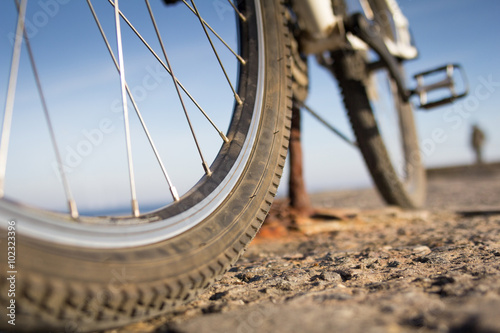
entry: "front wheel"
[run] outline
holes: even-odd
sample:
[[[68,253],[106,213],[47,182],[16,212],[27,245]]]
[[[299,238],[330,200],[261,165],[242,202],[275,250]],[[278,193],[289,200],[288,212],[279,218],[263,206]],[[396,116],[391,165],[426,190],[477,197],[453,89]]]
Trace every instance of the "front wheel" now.
[[[333,70],[339,84],[343,96],[343,100],[361,152],[375,184],[379,192],[387,203],[405,208],[419,208],[425,203],[426,185],[425,171],[422,164],[413,112],[410,103],[402,100],[393,81],[387,73],[382,73],[382,80],[379,76],[378,88],[387,88],[387,94],[378,93],[378,102],[369,93],[369,84],[373,84],[373,77],[366,76],[365,57],[358,51],[352,50],[336,51],[333,55]],[[389,119],[393,121],[387,126],[383,127],[383,121]],[[388,102],[379,101],[385,98]]]
[[[224,273],[234,263],[257,232],[275,196],[287,153],[291,114],[291,96],[290,51],[284,8],[280,1],[249,0],[239,2],[231,21],[222,16],[212,26],[238,21],[236,29],[221,31],[238,34],[235,49],[244,62],[232,71],[238,82],[233,85],[240,100],[233,100],[229,110],[214,106],[215,115],[228,115],[226,138],[216,149],[211,163],[204,164],[205,172],[171,200],[163,200],[165,191],[161,192],[160,203],[148,210],[139,200],[140,211],[133,206],[117,213],[99,208],[87,214],[82,209],[79,215],[65,211],[64,206],[53,210],[27,201],[28,191],[14,197],[12,187],[6,187],[5,195],[0,201],[0,237],[12,241],[16,257],[8,258],[6,248],[1,250],[0,301],[3,312],[15,298],[15,328],[31,331],[55,330],[79,332],[117,327],[171,311],[179,304],[191,299]],[[96,171],[112,170],[107,177],[98,177],[99,183],[108,180],[88,198],[99,197],[103,191],[124,194],[113,182],[122,176],[107,164],[119,159],[102,153],[99,147],[115,142],[110,138],[105,142],[93,132],[84,131],[90,137],[83,142],[100,140],[92,155],[68,173],[68,183],[73,186],[80,176],[85,186],[73,187],[77,203],[92,186]],[[180,43],[178,62],[187,64],[188,71],[177,70],[178,79],[196,71],[192,84],[209,105],[219,98],[213,81],[203,85],[203,77],[214,75],[210,63],[215,63],[215,73],[222,77],[214,57],[196,62],[198,42],[177,36],[190,31],[186,20],[167,36]],[[149,125],[163,129],[170,124],[170,140],[158,142],[158,151],[169,153],[171,163],[177,162],[179,170],[190,168],[182,159],[189,153],[183,150],[173,158],[170,150],[185,141],[193,141],[190,132],[181,137],[181,126],[174,123],[178,118],[174,106],[163,112],[164,104],[155,103],[149,116],[162,115],[166,117],[151,121]],[[137,76],[143,87],[160,86],[160,81],[169,74],[158,71],[159,66],[148,68],[148,76]],[[179,7],[203,36],[211,33],[201,17],[191,16],[197,8]],[[124,2],[122,11],[126,17],[128,5],[132,23],[140,24],[147,13],[136,10],[136,2]],[[80,20],[82,2],[76,2],[60,8],[59,19],[74,9],[74,23]],[[10,282],[4,274],[15,269],[15,297],[9,294]],[[58,114],[79,117],[75,101]],[[78,35],[77,46],[97,35],[96,29]],[[155,179],[152,171],[145,170],[135,178],[147,182]],[[92,81],[90,92],[97,93],[81,100],[89,100],[103,94],[102,88],[91,90],[101,81]],[[103,77],[118,75],[113,62],[106,58],[108,66]],[[49,29],[32,41],[34,51],[42,49],[37,42],[50,33]],[[92,159],[102,157],[95,169],[83,169]],[[165,97],[152,88],[147,91],[148,97]],[[52,73],[63,72],[55,61],[51,65]],[[39,193],[49,192],[52,187],[38,186]],[[148,58],[137,55],[126,58],[141,61]],[[17,159],[16,150],[11,150],[9,161]],[[80,81],[75,80],[79,93],[84,91]],[[60,83],[57,88],[69,89],[72,85]],[[154,30],[149,28],[144,35],[154,37]],[[127,78],[130,85],[134,72],[129,70]],[[88,115],[94,108],[81,111],[81,116]],[[0,328],[12,328],[3,319]],[[210,10],[213,4],[198,1]],[[50,49],[45,48],[47,57],[36,57],[50,59]],[[91,17],[82,18],[83,23],[92,22]],[[131,165],[145,167],[138,160]],[[65,19],[66,30],[73,26]],[[53,38],[48,45],[54,45],[59,41]],[[80,174],[85,170],[91,171],[85,177]],[[89,67],[83,67],[80,72],[87,73]],[[141,132],[132,130],[132,138]],[[219,60],[224,63],[226,55],[221,55]],[[136,148],[135,153],[141,156],[142,150]],[[108,8],[103,8],[103,13],[113,12]],[[46,167],[39,160],[37,168]],[[172,87],[179,88],[181,83],[173,83]],[[157,44],[151,44],[155,49],[162,50]],[[56,122],[54,128],[56,133],[60,122]],[[39,71],[42,79],[47,71]]]

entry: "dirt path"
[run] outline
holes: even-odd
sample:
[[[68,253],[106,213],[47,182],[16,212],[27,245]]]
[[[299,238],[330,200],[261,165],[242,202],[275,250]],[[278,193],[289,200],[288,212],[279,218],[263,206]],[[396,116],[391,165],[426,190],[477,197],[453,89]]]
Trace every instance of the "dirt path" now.
[[[466,168],[456,171],[430,173],[428,209],[424,211],[410,213],[384,207],[373,190],[349,191],[315,195],[313,199],[317,207],[355,207],[362,210],[347,219],[330,222],[332,231],[306,237],[293,234],[285,240],[273,241],[262,238],[250,246],[249,250],[230,271],[195,302],[181,309],[178,313],[124,328],[113,332],[352,332],[500,332],[500,167],[479,170]]]

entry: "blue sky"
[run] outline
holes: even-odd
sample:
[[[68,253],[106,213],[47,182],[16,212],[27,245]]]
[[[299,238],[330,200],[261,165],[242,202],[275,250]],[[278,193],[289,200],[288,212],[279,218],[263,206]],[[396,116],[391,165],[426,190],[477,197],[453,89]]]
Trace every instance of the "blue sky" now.
[[[99,210],[107,204],[117,208],[127,204],[130,200],[119,81],[117,73],[85,1],[74,1],[57,5],[56,0],[43,0],[39,2],[29,2],[27,13],[27,28],[59,144],[62,157],[77,204],[84,210]],[[192,138],[183,136],[189,129],[173,87],[172,80],[122,21],[126,78],[171,178],[181,194],[188,190],[203,174],[203,168]],[[59,183],[57,169],[34,80],[26,53],[23,48],[13,121],[6,182],[6,192],[8,197],[47,207],[53,206],[64,207],[64,194]],[[167,9],[160,2],[152,2],[153,8],[158,9],[157,18],[175,74],[223,131],[227,128],[230,119],[233,97],[214,57],[204,58],[204,52],[209,48],[201,28],[193,31],[181,27],[194,25],[200,27],[198,19],[182,6],[174,10]],[[137,181],[137,195],[141,202],[167,203],[172,200],[168,188],[133,109],[129,106],[134,164]],[[15,28],[15,10],[12,2],[4,2],[0,17],[0,49],[5,50],[0,55],[0,89],[5,92],[11,55],[10,34]],[[208,123],[184,95],[188,111],[206,160],[211,163],[222,142],[217,133],[209,128]],[[212,3],[203,2],[198,4],[200,10],[228,42],[236,46],[235,21],[221,17]],[[92,1],[115,53],[116,45],[112,7],[105,1]],[[121,10],[138,26],[149,17],[144,2],[121,2]],[[162,58],[161,51],[150,23],[140,32]],[[234,82],[237,68],[235,60],[216,41],[223,62],[230,58],[228,73]],[[48,8],[40,4],[52,4]],[[4,94],[0,100],[4,105]]]
[[[102,42],[84,1],[71,1],[67,4],[58,4],[57,0],[30,2],[27,14],[32,44],[58,137],[63,158],[68,165],[69,179],[78,203],[85,209],[99,210],[104,203],[119,207],[129,201],[129,192],[119,104],[120,94],[116,71]],[[408,18],[420,54],[419,58],[407,64],[407,75],[451,62],[461,63],[467,72],[471,90],[470,96],[456,105],[443,107],[430,113],[417,112],[418,130],[424,149],[424,160],[427,166],[437,166],[470,163],[473,159],[468,142],[471,123],[478,123],[488,135],[485,158],[490,161],[500,161],[500,113],[497,108],[500,103],[500,67],[498,61],[500,46],[497,35],[500,31],[500,2],[492,0],[412,0],[400,0],[400,5]],[[187,190],[202,174],[201,164],[191,141],[178,139],[182,130],[187,130],[182,114],[172,93],[172,80],[161,71],[153,58],[148,53],[140,52],[141,46],[122,21],[127,79],[155,138],[175,145],[163,145],[159,148],[171,177],[181,192]],[[45,207],[63,207],[64,195],[54,168],[54,159],[29,63],[25,51],[22,57],[13,124],[13,133],[7,169],[6,191],[10,197],[38,203]],[[165,11],[159,21],[162,28],[169,28],[167,51],[178,77],[189,84],[189,88],[223,130],[228,127],[227,110],[231,109],[232,97],[226,81],[217,70],[216,59],[205,59],[193,46],[192,41],[202,40],[203,36],[182,28],[190,24],[199,24],[191,13],[184,11]],[[310,192],[370,186],[371,182],[359,152],[347,145],[305,113],[303,117],[303,135],[306,183]],[[135,165],[138,176],[138,197],[147,201],[154,197],[164,204],[170,200],[168,190],[136,118],[130,109]],[[311,91],[307,103],[325,118],[352,137],[335,81],[311,59],[310,64]],[[0,90],[5,91],[11,54],[10,36],[15,24],[13,2],[4,1],[0,14],[0,73]],[[198,1],[200,9],[206,18],[226,39],[235,44],[233,23],[223,1]],[[200,131],[200,140],[208,162],[216,155],[219,137],[212,131]],[[124,12],[134,13],[134,22],[139,22],[147,17],[143,2],[121,2]],[[187,102],[195,128],[201,129],[209,126],[191,104]],[[112,8],[104,1],[93,1],[100,17],[112,17]],[[152,29],[142,31],[157,52],[161,53]],[[102,22],[114,48],[115,43],[112,20]],[[444,132],[447,140],[437,143],[433,141],[433,133],[437,128]],[[287,169],[280,190],[280,195],[286,195]],[[236,77],[236,64],[229,69],[231,78]],[[117,153],[114,162],[104,163],[112,153]],[[86,90],[93,98],[82,98],[79,92]],[[166,110],[157,117],[150,116],[157,109]],[[221,58],[230,59],[228,52],[221,50]],[[5,96],[0,94],[0,104],[5,104]],[[211,78],[207,82],[200,73]],[[173,119],[180,120],[181,127]]]

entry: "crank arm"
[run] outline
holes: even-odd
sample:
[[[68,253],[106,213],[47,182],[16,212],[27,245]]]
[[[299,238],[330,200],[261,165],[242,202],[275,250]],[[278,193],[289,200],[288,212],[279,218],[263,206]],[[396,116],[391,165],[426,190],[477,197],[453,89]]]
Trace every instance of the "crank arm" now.
[[[398,91],[403,101],[407,102],[412,94],[412,92],[407,89],[405,84],[405,80],[399,68],[400,62],[397,58],[390,53],[382,38],[381,38],[379,34],[365,17],[360,13],[356,13],[350,17],[346,25],[346,30],[354,34],[364,42],[379,55],[380,59],[376,67],[382,67],[387,69],[397,85]]]

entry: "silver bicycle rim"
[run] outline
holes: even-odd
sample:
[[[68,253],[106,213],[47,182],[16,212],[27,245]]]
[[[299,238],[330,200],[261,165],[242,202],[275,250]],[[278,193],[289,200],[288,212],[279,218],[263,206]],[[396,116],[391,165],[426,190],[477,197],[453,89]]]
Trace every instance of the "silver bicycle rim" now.
[[[180,234],[197,225],[213,212],[228,196],[239,181],[249,159],[256,137],[261,114],[264,90],[264,64],[263,25],[260,4],[259,0],[255,0],[256,21],[258,37],[259,67],[258,65],[256,98],[250,128],[244,142],[243,147],[232,168],[222,182],[205,198],[190,208],[177,215],[160,220],[153,214],[148,218],[129,218],[115,221],[111,224],[103,224],[104,218],[96,217],[82,218],[83,223],[77,223],[68,215],[43,211],[8,200],[0,200],[0,226],[5,229],[9,220],[16,220],[19,234],[31,238],[48,242],[87,248],[120,248],[140,246],[163,241]]]

